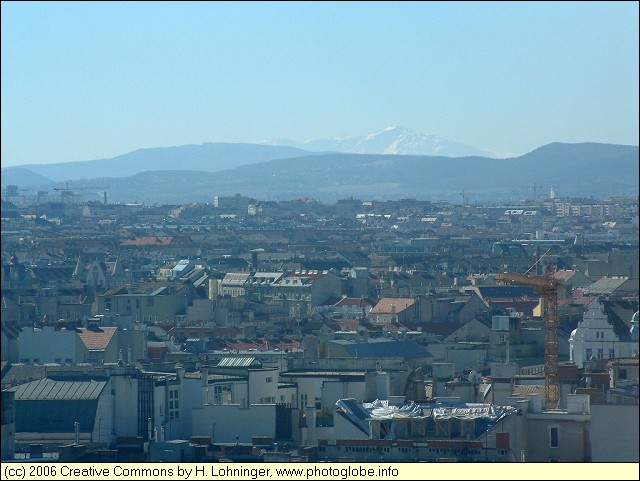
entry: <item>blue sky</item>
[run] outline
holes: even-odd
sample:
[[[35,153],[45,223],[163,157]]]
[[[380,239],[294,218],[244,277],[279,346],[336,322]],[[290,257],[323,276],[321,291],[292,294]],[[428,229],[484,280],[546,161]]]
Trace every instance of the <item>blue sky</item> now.
[[[440,136],[489,151],[522,154],[550,142],[600,142],[638,145],[639,118],[638,2],[255,2],[1,2],[1,102],[2,166],[109,158],[140,148],[216,142],[251,142],[287,138],[297,141],[377,132],[393,124]]]

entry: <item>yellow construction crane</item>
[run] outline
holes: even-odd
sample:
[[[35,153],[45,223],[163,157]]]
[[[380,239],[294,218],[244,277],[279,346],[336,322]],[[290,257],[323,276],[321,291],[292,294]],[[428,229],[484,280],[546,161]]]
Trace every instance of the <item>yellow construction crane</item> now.
[[[501,273],[496,274],[496,280],[511,284],[516,284],[533,286],[542,296],[544,309],[545,361],[544,365],[545,381],[545,399],[546,407],[550,409],[557,408],[559,403],[558,347],[557,327],[558,322],[557,313],[557,292],[559,284],[554,275],[550,260],[551,250],[546,252],[547,262],[544,276],[523,274]]]

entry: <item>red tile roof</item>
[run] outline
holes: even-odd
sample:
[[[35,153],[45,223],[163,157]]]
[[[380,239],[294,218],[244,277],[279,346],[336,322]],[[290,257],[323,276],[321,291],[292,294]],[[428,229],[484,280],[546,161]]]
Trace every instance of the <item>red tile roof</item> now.
[[[372,309],[369,314],[388,314],[392,313],[392,307],[393,305],[396,313],[401,312],[415,303],[415,299],[411,298],[382,298]]]
[[[360,326],[360,321],[356,319],[340,319],[336,321],[336,322],[339,326],[341,330],[346,331],[357,331]]]
[[[79,330],[79,335],[88,350],[104,350],[111,341],[117,329],[116,327],[104,327],[96,330],[83,328]]]
[[[344,297],[334,304],[334,307],[370,307],[375,304],[370,300],[366,298],[356,297],[358,298]]]

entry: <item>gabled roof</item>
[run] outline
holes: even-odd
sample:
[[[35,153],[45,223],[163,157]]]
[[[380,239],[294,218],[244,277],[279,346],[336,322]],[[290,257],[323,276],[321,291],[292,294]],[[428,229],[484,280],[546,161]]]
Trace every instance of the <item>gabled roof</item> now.
[[[353,307],[362,308],[371,307],[376,304],[368,298],[360,297],[354,298],[348,297],[344,297],[332,305],[335,307]]]
[[[339,319],[334,322],[340,330],[345,331],[357,331],[361,327],[360,320],[356,319]]]
[[[70,266],[47,266],[37,267],[37,266],[32,268],[33,275],[37,280],[42,281],[56,281],[71,280],[73,277],[74,267]]]
[[[244,285],[247,280],[251,275],[248,273],[241,273],[232,272],[225,274],[225,275],[222,281],[222,285]]]
[[[429,322],[421,325],[423,332],[430,334],[436,335],[440,335],[445,337],[449,336],[455,332],[463,327],[463,326],[457,323],[441,323]]]
[[[126,294],[127,292],[127,287],[125,286],[117,286],[110,289],[103,294],[103,296],[110,296],[122,294]]]
[[[629,279],[628,277],[603,277],[589,286],[582,289],[585,294],[591,294],[602,295],[611,294],[617,291],[622,285],[626,283]]]
[[[631,320],[634,314],[637,304],[630,301],[610,301],[606,300],[601,302],[607,315],[608,322],[612,325],[615,333],[619,339],[624,340],[628,338],[630,334]]]
[[[14,386],[39,379],[45,378],[47,374],[47,366],[41,365],[19,364],[13,364],[9,363],[3,370],[2,379],[2,387],[5,388],[12,385]]]
[[[553,272],[553,277],[559,281],[564,284],[570,280],[575,276],[582,275],[585,279],[591,283],[591,281],[579,271],[575,270],[561,270]]]
[[[394,312],[398,313],[403,311],[415,303],[415,299],[411,298],[383,298],[371,309],[370,314],[390,314]]]
[[[80,328],[78,334],[84,344],[88,350],[105,350],[113,337],[117,329],[116,327],[105,327],[101,328],[95,329]]]

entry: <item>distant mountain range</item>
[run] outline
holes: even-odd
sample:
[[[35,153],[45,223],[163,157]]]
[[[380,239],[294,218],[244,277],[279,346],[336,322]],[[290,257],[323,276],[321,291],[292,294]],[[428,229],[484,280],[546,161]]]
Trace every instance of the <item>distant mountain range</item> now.
[[[472,201],[505,201],[532,198],[534,183],[539,185],[538,198],[542,198],[554,186],[559,196],[593,196],[597,198],[619,195],[638,195],[638,146],[589,143],[574,144],[552,143],[518,157],[499,159],[480,156],[454,158],[441,156],[340,153],[333,152],[313,153],[292,147],[251,144],[209,144],[140,150],[111,159],[55,164],[2,168],[2,186],[15,185],[32,191],[66,187],[79,192],[88,200],[101,200],[103,190],[107,190],[111,203],[136,201],[151,204],[175,204],[191,202],[212,202],[214,196],[240,194],[262,200],[287,200],[306,196],[329,203],[352,196],[365,200],[380,200],[408,198],[462,202],[462,193]]]
[[[498,157],[497,154],[485,151],[447,139],[430,134],[419,133],[404,127],[394,126],[373,134],[343,137],[338,137],[331,139],[316,139],[303,142],[297,142],[289,140],[277,140],[265,141],[264,144],[296,147],[313,152],[334,152],[368,154],[417,155],[424,155],[454,157],[476,156],[493,157]]]
[[[168,170],[177,169],[184,170],[214,172],[232,169],[239,166],[271,160],[307,156],[309,152],[293,147],[237,143],[205,143],[200,145],[187,145],[163,148],[151,148],[139,149],[113,158],[48,164],[35,164],[24,166],[2,168],[2,187],[5,188],[6,181],[4,176],[6,172],[11,178],[15,169],[27,169],[54,182],[73,181],[83,179],[90,179],[107,175],[114,177],[125,177],[134,175],[144,171]]]

